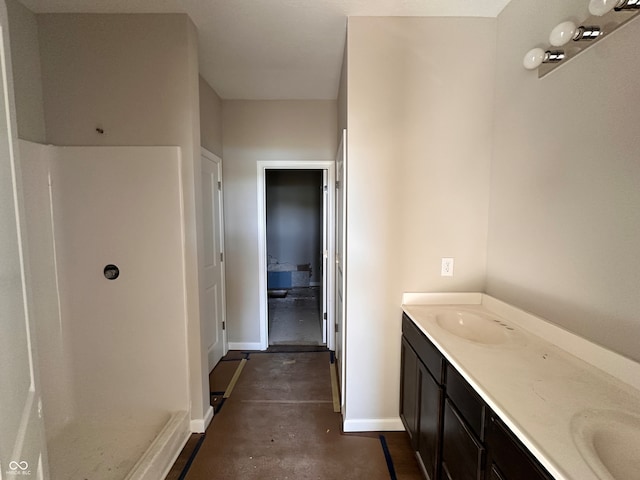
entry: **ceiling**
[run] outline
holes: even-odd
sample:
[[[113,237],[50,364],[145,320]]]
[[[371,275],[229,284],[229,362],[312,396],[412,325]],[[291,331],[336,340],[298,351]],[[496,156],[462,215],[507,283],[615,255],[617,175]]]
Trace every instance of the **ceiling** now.
[[[463,16],[496,17],[510,0],[19,0],[35,13],[187,13],[198,28],[200,73],[223,99],[336,99],[345,38],[347,16]]]

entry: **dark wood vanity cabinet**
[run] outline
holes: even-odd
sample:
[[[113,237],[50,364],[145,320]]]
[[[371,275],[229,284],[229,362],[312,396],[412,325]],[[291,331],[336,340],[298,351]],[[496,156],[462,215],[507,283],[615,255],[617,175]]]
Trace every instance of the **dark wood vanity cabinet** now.
[[[417,456],[422,469],[430,480],[440,479],[441,451],[442,411],[443,388],[435,380],[423,364],[419,361],[420,393],[420,398],[418,420],[418,435]]]
[[[442,478],[448,480],[482,480],[484,452],[484,447],[469,428],[467,423],[451,403],[449,398],[445,400],[442,465]]]
[[[412,448],[417,451],[417,424],[418,412],[419,388],[418,365],[419,361],[417,355],[407,340],[403,336],[401,347],[401,376],[400,409],[400,416],[411,441]]]
[[[402,323],[400,416],[409,435],[425,478],[429,480],[554,480],[551,476],[488,406],[475,390],[451,364],[447,363],[440,352],[404,313]]]
[[[443,389],[441,385],[444,373],[444,359],[439,352],[405,315],[403,321],[403,335],[401,349],[401,383],[400,416],[409,435],[423,473],[428,480],[436,480],[440,478]]]
[[[482,480],[484,471],[484,460],[485,450],[484,443],[485,419],[487,408],[484,402],[475,391],[464,379],[455,368],[448,364],[446,368],[446,392],[443,440],[442,467],[443,473],[442,478],[448,480]]]
[[[491,412],[487,425],[487,443],[489,447],[487,451],[487,480],[553,480],[553,478],[546,470],[531,454],[509,429],[495,414]]]

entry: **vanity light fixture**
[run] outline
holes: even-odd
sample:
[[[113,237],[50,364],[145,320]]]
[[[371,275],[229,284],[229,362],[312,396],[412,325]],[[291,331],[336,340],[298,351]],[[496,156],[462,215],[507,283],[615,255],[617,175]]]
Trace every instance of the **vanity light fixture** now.
[[[589,0],[588,9],[591,15],[587,18],[579,21],[583,24],[578,24],[573,21],[564,21],[554,27],[549,36],[549,47],[533,48],[526,53],[523,60],[523,67],[529,70],[538,70],[538,78],[543,77],[568,60],[578,55],[589,47],[631,20],[640,15],[640,0]]]
[[[589,6],[589,10],[592,15],[598,16],[602,16],[611,11],[612,10],[618,11],[623,10],[640,9],[640,0],[590,0]]]
[[[544,50],[541,48],[533,48],[525,54],[523,61],[523,66],[529,70],[534,70],[544,63],[556,63],[561,61],[564,59],[565,55],[563,50]]]
[[[602,33],[600,27],[596,26],[577,26],[573,21],[566,21],[557,25],[551,32],[549,38],[550,44],[557,47],[562,46],[572,41],[578,41],[593,40],[599,37]]]

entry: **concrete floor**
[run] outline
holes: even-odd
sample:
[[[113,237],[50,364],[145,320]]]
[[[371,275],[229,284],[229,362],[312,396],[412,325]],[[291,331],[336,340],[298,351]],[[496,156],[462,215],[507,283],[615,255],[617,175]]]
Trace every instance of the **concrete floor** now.
[[[269,297],[268,301],[269,329],[269,345],[322,345],[322,321],[320,307],[320,287],[300,287],[288,290],[286,297],[282,298]]]
[[[341,414],[333,412],[330,373],[330,353],[325,352],[284,352],[280,353],[258,352],[250,353],[230,352],[209,376],[217,406],[214,418],[204,437],[194,435],[169,474],[167,480],[252,479],[385,479],[416,480],[422,478],[405,432],[382,432],[391,461],[387,462],[379,433],[345,434],[341,432]],[[238,381],[229,397],[222,402],[220,394],[227,386],[242,358],[247,358]]]

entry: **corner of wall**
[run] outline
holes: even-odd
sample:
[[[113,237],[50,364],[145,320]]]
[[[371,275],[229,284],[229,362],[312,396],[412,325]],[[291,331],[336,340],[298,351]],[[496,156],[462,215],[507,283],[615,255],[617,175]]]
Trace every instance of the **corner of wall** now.
[[[43,97],[42,71],[41,70],[37,20],[36,15],[16,0],[5,0],[9,22],[9,30],[12,66],[18,135],[20,139],[41,143],[46,143],[46,136]]]
[[[222,135],[222,100],[216,92],[202,75],[199,75],[199,82],[200,125],[201,146],[221,158],[223,154]]]

